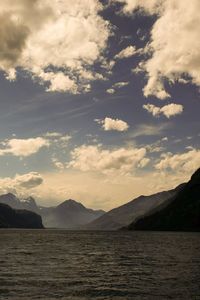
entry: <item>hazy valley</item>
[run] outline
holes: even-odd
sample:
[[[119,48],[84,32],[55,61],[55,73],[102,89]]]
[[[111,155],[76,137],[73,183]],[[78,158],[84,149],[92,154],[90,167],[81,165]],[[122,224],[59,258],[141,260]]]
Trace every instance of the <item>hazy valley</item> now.
[[[121,229],[136,230],[175,230],[200,231],[200,168],[192,176],[190,182],[182,184],[171,190],[158,193],[148,196],[141,196],[123,205],[106,212],[102,210],[95,210],[88,208],[72,199],[67,200],[54,207],[42,207],[37,204],[34,198],[30,197],[26,199],[20,199],[10,193],[0,196],[0,227],[7,227],[42,228],[42,222],[45,228],[51,228],[75,230],[117,230]],[[40,225],[38,225],[38,219],[41,215],[42,220]],[[33,223],[27,223],[27,218],[33,221]],[[34,224],[34,217],[37,220]],[[21,215],[21,220],[18,219]]]

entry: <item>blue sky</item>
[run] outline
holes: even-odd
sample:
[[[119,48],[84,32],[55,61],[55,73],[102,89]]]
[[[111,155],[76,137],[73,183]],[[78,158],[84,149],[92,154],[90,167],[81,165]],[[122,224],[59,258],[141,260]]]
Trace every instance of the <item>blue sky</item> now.
[[[67,198],[73,198],[91,207],[109,209],[142,194],[148,194],[173,187],[186,180],[199,165],[200,161],[199,139],[200,135],[199,113],[200,103],[199,84],[200,59],[198,34],[200,25],[198,13],[199,4],[197,0],[192,0],[188,10],[185,2],[172,0],[154,1],[119,0],[105,1],[90,0],[86,2],[65,0],[58,2],[45,1],[41,3],[37,1],[29,2],[18,0],[1,4],[0,59],[0,137],[1,141],[0,156],[1,171],[0,186],[1,193],[11,191],[22,197],[32,195],[43,205],[56,204]]]

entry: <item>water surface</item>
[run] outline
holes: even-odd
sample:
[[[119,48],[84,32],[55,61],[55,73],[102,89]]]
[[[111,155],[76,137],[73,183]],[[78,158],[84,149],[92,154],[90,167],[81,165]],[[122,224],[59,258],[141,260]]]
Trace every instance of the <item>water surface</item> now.
[[[149,299],[155,300],[174,299],[187,300],[192,299],[196,300],[200,299],[200,233],[134,232],[76,232],[61,230],[0,230],[0,299],[24,300],[35,299],[51,300],[58,299],[83,300],[105,300],[109,299],[120,300]]]

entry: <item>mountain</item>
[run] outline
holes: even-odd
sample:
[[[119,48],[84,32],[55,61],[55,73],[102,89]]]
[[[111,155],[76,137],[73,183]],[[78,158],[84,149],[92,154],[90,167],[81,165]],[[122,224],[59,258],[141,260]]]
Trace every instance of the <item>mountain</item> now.
[[[22,209],[22,205],[20,201],[16,196],[11,193],[6,193],[8,194],[0,195],[0,203],[6,204],[10,206],[15,209]]]
[[[135,222],[132,222],[128,227],[129,230],[143,230],[176,231],[200,231],[200,167],[192,176],[189,182],[179,191],[175,197],[171,199],[166,207],[160,207],[157,211],[153,211],[149,214],[139,219]]]
[[[41,214],[43,219],[44,225],[47,227],[62,228],[73,229],[77,229],[77,228],[81,229],[81,226],[92,221],[97,218],[103,214],[104,214],[104,211],[100,210],[95,210],[89,209],[84,206],[80,203],[75,201],[75,200],[70,199],[65,201],[59,205],[55,207],[45,208],[43,207],[40,211]]]
[[[0,195],[0,203],[7,204],[11,207],[15,209],[23,209],[27,210],[32,211],[40,215],[41,215],[45,227],[64,228],[70,229],[79,228],[84,224],[86,224],[92,221],[100,216],[105,213],[103,210],[94,210],[87,208],[80,203],[70,199],[65,201],[59,205],[55,207],[42,207],[38,206],[34,198],[33,197],[29,197],[25,199],[20,199],[11,193]]]
[[[83,229],[94,230],[115,230],[119,229],[124,226],[128,225],[134,220],[139,217],[143,215],[160,205],[166,202],[177,193],[177,191],[181,189],[182,185],[172,190],[165,191],[148,196],[141,196],[123,205],[118,207],[111,210],[92,222],[86,225]]]
[[[9,205],[0,203],[0,228],[25,228],[40,229],[44,228],[43,226],[41,217],[37,214],[33,212],[26,210],[20,210],[11,208]]]
[[[40,212],[40,209],[36,203],[35,199],[32,197],[28,197],[28,198],[20,200],[21,204],[21,205],[23,208],[24,209],[25,209],[38,213]]]
[[[6,204],[15,209],[24,209],[32,211],[39,213],[39,207],[38,207],[34,198],[30,197],[29,197],[25,199],[21,199],[17,198],[14,194],[10,193],[5,194],[1,195],[0,196],[0,203]]]

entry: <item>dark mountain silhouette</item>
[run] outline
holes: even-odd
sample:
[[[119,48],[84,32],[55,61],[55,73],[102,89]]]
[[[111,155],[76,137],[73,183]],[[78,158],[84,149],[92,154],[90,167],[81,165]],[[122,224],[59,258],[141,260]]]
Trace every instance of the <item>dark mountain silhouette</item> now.
[[[32,211],[40,215],[41,215],[45,227],[64,228],[70,229],[81,228],[82,224],[87,224],[100,216],[105,213],[103,210],[94,210],[87,208],[80,203],[70,199],[65,201],[59,205],[55,207],[42,207],[38,206],[34,198],[33,197],[29,197],[25,199],[20,199],[11,193],[0,196],[0,203],[8,204],[10,206],[15,209],[23,209],[27,210]]]
[[[158,208],[157,211],[153,211],[149,214],[139,219],[135,222],[132,222],[128,227],[129,230],[143,230],[176,231],[200,231],[200,167],[192,176],[189,182],[183,186],[183,188],[179,191],[175,197],[171,198],[167,206]]]
[[[0,228],[25,228],[40,229],[44,228],[42,222],[41,216],[33,212],[26,210],[20,210],[11,208],[9,205],[0,203]]]
[[[115,230],[119,229],[124,226],[129,225],[132,221],[148,212],[162,204],[167,202],[172,197],[182,188],[182,185],[174,189],[167,191],[165,191],[148,196],[141,196],[123,205],[118,207],[111,210],[92,222],[86,225],[83,229],[94,230]]]
[[[41,211],[40,210],[43,220],[43,221],[46,227],[65,228],[69,229],[82,228],[79,226],[81,226],[97,218],[103,214],[104,214],[104,211],[100,210],[94,210],[86,208],[85,206],[80,203],[75,201],[75,200],[70,199],[65,201],[59,205],[55,207],[46,208],[42,208]]]

